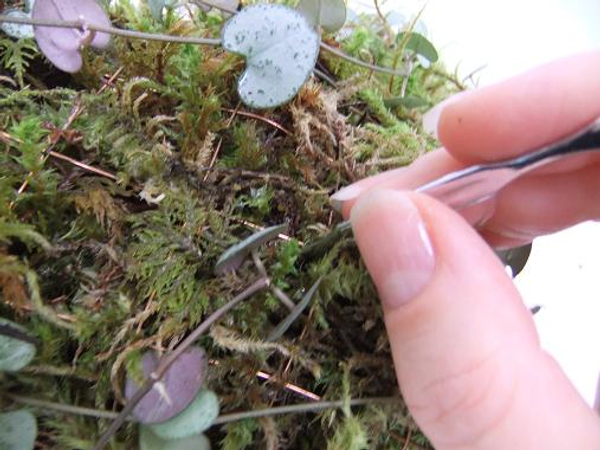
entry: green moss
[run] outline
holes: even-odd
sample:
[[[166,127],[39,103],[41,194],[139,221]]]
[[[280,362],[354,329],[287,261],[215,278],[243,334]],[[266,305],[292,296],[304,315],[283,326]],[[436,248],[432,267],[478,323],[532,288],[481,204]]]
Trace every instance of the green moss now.
[[[84,51],[84,70],[71,77],[48,67],[29,44],[0,39],[1,76],[16,77],[18,84],[0,83],[0,183],[0,314],[23,324],[42,342],[32,369],[0,381],[0,389],[57,402],[102,409],[118,410],[125,369],[135,371],[141,354],[148,348],[167,349],[176,344],[206,317],[261,275],[250,259],[234,274],[214,275],[214,264],[224,250],[260,227],[287,222],[290,239],[273,241],[257,250],[271,281],[296,303],[319,277],[324,276],[315,299],[278,342],[278,349],[263,346],[263,341],[289,311],[272,292],[259,293],[238,306],[221,322],[230,341],[208,336],[201,339],[212,361],[208,382],[220,397],[223,413],[306,401],[285,388],[285,382],[294,384],[327,399],[393,395],[397,389],[377,295],[349,233],[330,233],[341,218],[331,211],[327,196],[348,183],[385,169],[407,164],[437,144],[420,130],[420,110],[386,106],[386,99],[397,95],[404,79],[370,72],[323,52],[319,61],[337,81],[338,90],[314,78],[290,104],[268,111],[252,111],[239,104],[235,86],[244,61],[218,48],[116,39],[106,52]],[[389,433],[406,436],[409,424],[400,414],[370,406],[349,410],[276,417],[271,421],[250,420],[212,428],[210,438],[225,449],[264,448],[265,443],[278,441],[289,448],[400,448]],[[109,10],[116,26],[178,35],[217,36],[224,20],[218,12],[198,13],[188,20],[170,11],[159,24],[146,11],[138,12],[128,1],[119,0]],[[106,421],[40,411],[40,446],[55,448],[88,448],[106,426]],[[345,51],[366,61],[392,67],[398,50],[394,39],[386,37],[376,19],[366,17],[340,44]],[[432,104],[459,88],[440,66],[412,71],[405,91]],[[134,424],[119,431],[111,448],[135,448],[136,437]],[[95,169],[54,157],[40,158],[49,149]],[[259,369],[276,376],[269,384],[254,376]],[[112,85],[102,88],[103,82],[119,71]],[[13,49],[19,44],[25,51],[18,57]],[[17,191],[26,179],[29,185],[19,195]],[[414,443],[424,438],[414,432]]]

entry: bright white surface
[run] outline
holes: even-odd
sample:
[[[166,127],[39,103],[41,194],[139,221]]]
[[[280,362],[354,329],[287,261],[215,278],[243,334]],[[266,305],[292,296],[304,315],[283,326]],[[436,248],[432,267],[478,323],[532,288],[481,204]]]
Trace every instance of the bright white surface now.
[[[429,30],[429,37],[440,51],[441,58],[450,69],[457,68],[458,73],[464,77],[483,67],[474,77],[478,85],[486,85],[565,55],[600,48],[600,0],[505,0],[501,2],[470,0],[428,0],[421,17]],[[600,223],[586,223],[554,235],[535,240],[531,257],[526,268],[515,282],[528,306],[544,305],[535,318],[543,347],[556,358],[578,390],[589,404],[593,404],[600,367]],[[400,12],[409,17],[420,10],[426,2],[419,0],[388,0],[381,8],[386,12]],[[360,10],[373,12],[371,0],[356,0]]]
[[[593,405],[600,366],[600,224],[588,222],[556,234],[535,240],[530,261],[516,281],[517,286],[522,294],[528,306],[543,305],[542,309],[535,317],[542,344],[558,361],[568,376],[588,403]]]

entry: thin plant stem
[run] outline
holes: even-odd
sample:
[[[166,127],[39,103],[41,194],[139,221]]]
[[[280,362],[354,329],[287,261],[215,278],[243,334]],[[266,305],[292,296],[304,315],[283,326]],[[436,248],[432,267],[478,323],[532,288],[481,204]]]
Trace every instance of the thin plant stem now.
[[[379,404],[393,404],[398,402],[398,397],[374,397],[370,398],[351,399],[348,403],[346,400],[328,401],[308,402],[276,407],[260,409],[220,415],[212,425],[220,425],[228,423],[247,419],[279,415],[317,412],[328,409],[340,408],[348,404],[351,406],[357,406]],[[100,419],[115,419],[119,417],[119,414],[115,412],[75,406],[36,399],[12,394],[8,394],[7,398],[22,404],[45,410],[51,410],[68,414],[92,417]],[[124,419],[130,422],[134,421],[133,417],[129,416]]]
[[[321,48],[333,54],[354,64],[362,67],[367,68],[373,71],[401,77],[405,76],[406,72],[401,70],[384,67],[368,63],[348,55],[342,51],[323,42],[321,42]]]
[[[337,85],[335,81],[324,72],[314,67],[313,71],[315,75],[316,75],[324,81],[331,85],[332,87],[337,88]]]
[[[105,27],[90,23],[83,20],[72,21],[50,20],[10,17],[4,15],[0,15],[0,22],[14,23],[48,27],[85,29],[129,38],[150,40],[177,43],[184,43],[217,46],[221,44],[221,39],[215,38],[200,38],[147,33],[111,27]],[[321,48],[331,53],[356,65],[367,68],[373,71],[398,76],[403,76],[406,74],[401,71],[379,66],[362,61],[347,54],[321,41]]]
[[[116,175],[110,172],[92,166],[84,163],[75,159],[62,154],[51,150],[48,153],[50,157],[64,161],[69,163],[89,172],[99,175],[117,182],[118,179]]]
[[[400,93],[400,97],[404,98],[407,90],[408,84],[410,77],[410,73],[412,72],[414,64],[414,60],[415,56],[413,55],[409,60],[407,63],[407,69],[408,73],[404,78],[402,84]]]
[[[405,31],[403,38],[399,44],[394,59],[392,66],[395,70],[399,63],[404,50],[407,43],[410,38],[410,34],[416,25],[424,10],[426,6],[425,3],[418,13],[411,21]],[[395,78],[391,77],[388,90],[390,94],[392,94],[393,84],[394,79]],[[407,77],[410,76],[410,71],[403,76]]]
[[[115,412],[75,406],[71,405],[41,400],[33,398],[10,394],[6,397],[18,403],[45,410],[51,410],[70,414],[90,417],[94,417],[100,419],[116,419],[119,414]],[[126,421],[133,421],[133,417],[127,417]]]
[[[205,320],[183,341],[170,353],[164,356],[160,361],[156,370],[151,373],[149,377],[144,383],[131,397],[123,409],[109,427],[102,435],[99,440],[93,448],[93,450],[99,450],[103,449],[125,421],[135,407],[162,377],[173,363],[184,352],[203,334],[218,320],[238,304],[258,292],[270,286],[270,279],[265,277],[261,277],[251,285],[223,306],[214,312]]]
[[[227,108],[223,107],[222,110],[227,112],[234,113],[239,116],[250,118],[266,123],[277,129],[288,136],[292,134],[291,132],[278,123],[272,120],[257,114],[251,113],[251,112],[234,109]]]
[[[24,332],[19,329],[9,325],[0,323],[0,335],[8,337],[28,343],[36,346],[40,344],[40,341],[34,337]]]
[[[84,20],[69,21],[55,20],[36,19],[13,17],[9,17],[5,15],[0,15],[0,22],[5,22],[49,27],[86,29],[128,38],[141,39],[166,42],[195,44],[216,46],[221,45],[221,40],[216,38],[203,38],[178,36],[150,33],[128,30],[112,27],[105,27],[88,22]]]
[[[348,402],[345,400],[330,401],[310,402],[256,410],[248,411],[237,413],[225,414],[218,417],[214,423],[216,425],[252,418],[271,416],[283,414],[317,412],[327,409],[340,408],[348,404],[351,406],[356,406],[374,404],[390,404],[398,401],[398,397],[378,397],[374,398],[353,399]]]

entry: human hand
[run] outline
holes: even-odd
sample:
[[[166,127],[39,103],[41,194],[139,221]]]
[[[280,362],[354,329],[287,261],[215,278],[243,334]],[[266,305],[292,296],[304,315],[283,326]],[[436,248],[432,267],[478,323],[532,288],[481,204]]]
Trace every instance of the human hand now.
[[[359,249],[378,290],[382,303],[399,385],[412,416],[437,449],[600,449],[600,419],[583,401],[554,360],[541,349],[532,319],[504,268],[482,238],[494,246],[514,246],[529,242],[532,238],[589,219],[600,219],[600,158],[585,154],[520,178],[504,189],[483,213],[485,221],[477,233],[461,216],[429,197],[408,190],[442,174],[478,162],[509,158],[570,134],[600,116],[600,51],[566,58],[491,87],[461,95],[442,110],[437,131],[445,148],[428,154],[411,166],[364,180],[334,195],[331,200],[351,222]]]

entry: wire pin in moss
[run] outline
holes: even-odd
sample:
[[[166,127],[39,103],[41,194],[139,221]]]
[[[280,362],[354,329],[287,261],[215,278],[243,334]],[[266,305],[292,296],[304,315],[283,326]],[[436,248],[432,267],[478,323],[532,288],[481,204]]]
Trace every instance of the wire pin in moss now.
[[[242,263],[246,257],[263,244],[275,238],[287,230],[287,224],[281,224],[264,229],[255,233],[238,243],[228,248],[221,256],[218,260],[215,266],[215,273],[219,275],[236,270]]]

